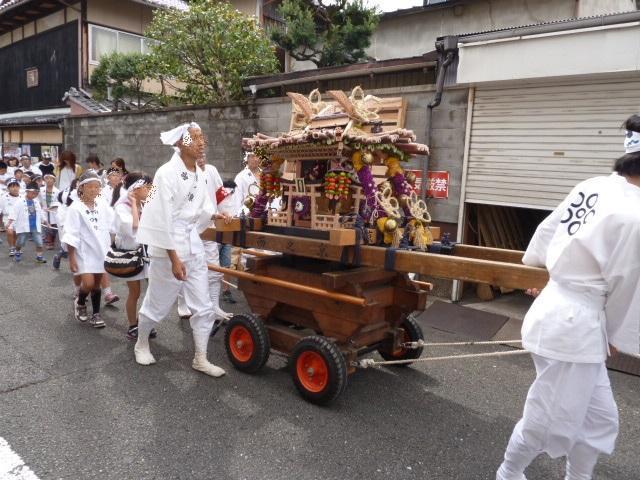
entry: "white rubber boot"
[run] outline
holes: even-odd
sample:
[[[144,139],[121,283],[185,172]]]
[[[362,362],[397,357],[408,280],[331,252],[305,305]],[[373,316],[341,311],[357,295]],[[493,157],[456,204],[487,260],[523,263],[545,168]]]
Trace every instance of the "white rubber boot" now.
[[[225,370],[219,367],[212,364],[208,361],[206,353],[202,352],[196,352],[192,364],[192,368],[208,375],[216,378],[225,375]]]
[[[148,336],[143,338],[140,334],[134,348],[134,353],[136,362],[141,365],[151,365],[157,363],[150,351],[148,339]]]
[[[501,466],[497,472],[496,476],[496,480],[527,480],[527,479],[524,474],[509,474],[503,464]]]
[[[574,446],[567,457],[566,466],[566,473],[565,480],[591,480],[593,477],[593,472],[597,463],[599,451],[585,444],[579,443]]]

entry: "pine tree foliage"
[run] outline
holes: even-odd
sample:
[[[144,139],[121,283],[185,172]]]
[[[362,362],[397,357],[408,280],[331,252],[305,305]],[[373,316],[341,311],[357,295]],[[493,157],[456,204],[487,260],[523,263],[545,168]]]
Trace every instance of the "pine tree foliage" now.
[[[298,61],[311,61],[319,67],[333,66],[356,63],[366,58],[365,49],[370,46],[370,39],[379,22],[379,14],[376,8],[371,8],[365,5],[362,0],[283,0],[279,10],[286,23],[286,28],[274,29],[271,33],[271,39]]]

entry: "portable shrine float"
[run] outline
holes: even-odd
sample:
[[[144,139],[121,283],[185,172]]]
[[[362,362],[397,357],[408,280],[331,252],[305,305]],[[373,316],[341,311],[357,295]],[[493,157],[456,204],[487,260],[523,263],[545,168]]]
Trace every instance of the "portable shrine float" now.
[[[415,177],[405,174],[402,165],[414,155],[427,154],[428,146],[417,143],[414,133],[404,128],[406,100],[366,96],[358,86],[349,97],[340,91],[329,91],[334,101],[324,102],[316,89],[309,97],[289,92],[293,107],[290,132],[273,137],[260,134],[242,141],[244,147],[261,157],[262,179],[245,203],[251,210],[250,216],[207,230],[202,237],[246,248],[277,253],[265,255],[255,251],[247,263],[248,271],[243,272],[217,267],[208,267],[238,277],[238,287],[244,294],[253,313],[234,316],[226,327],[225,342],[228,358],[238,370],[254,374],[265,364],[272,349],[289,356],[293,382],[304,398],[314,403],[326,404],[336,399],[346,388],[348,375],[355,372],[358,357],[376,350],[386,360],[405,360],[404,366],[422,355],[423,332],[412,315],[425,309],[429,284],[410,279],[409,272],[515,288],[543,287],[547,280],[547,271],[522,265],[522,252],[451,244],[446,239],[438,243],[439,231],[430,227],[431,220],[425,202],[415,194]]]

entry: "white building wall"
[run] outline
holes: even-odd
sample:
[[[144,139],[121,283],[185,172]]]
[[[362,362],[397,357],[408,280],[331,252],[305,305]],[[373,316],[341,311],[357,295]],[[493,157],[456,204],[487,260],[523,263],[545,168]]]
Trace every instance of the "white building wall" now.
[[[420,55],[433,50],[436,39],[441,36],[480,32],[490,30],[528,25],[580,17],[637,10],[634,0],[486,0],[429,10],[422,12],[384,18],[372,38],[372,44],[368,51],[369,55],[380,60]]]
[[[627,24],[584,29],[572,32],[559,32],[460,45],[457,83],[464,84],[529,79],[544,79],[582,75],[606,74],[616,72],[636,72],[640,70],[640,21]]]

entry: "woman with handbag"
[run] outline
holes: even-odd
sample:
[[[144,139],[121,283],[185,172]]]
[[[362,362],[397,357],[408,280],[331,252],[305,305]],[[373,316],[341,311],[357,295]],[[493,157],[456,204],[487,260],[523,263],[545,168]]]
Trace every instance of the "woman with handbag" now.
[[[129,327],[126,336],[131,340],[137,340],[138,333],[137,306],[140,296],[143,282],[147,277],[147,261],[143,246],[136,242],[135,238],[143,205],[151,189],[152,183],[152,178],[141,172],[132,172],[125,176],[121,185],[115,188],[111,204],[115,212],[114,230],[115,234],[114,248],[121,253],[121,257],[130,259],[128,267],[123,262],[122,266],[130,271],[123,275],[116,273],[107,266],[107,270],[118,276],[126,278],[128,290],[128,295],[126,303],[126,309]],[[156,336],[155,329],[150,334],[151,339]],[[110,255],[111,251],[107,258],[108,264]]]

